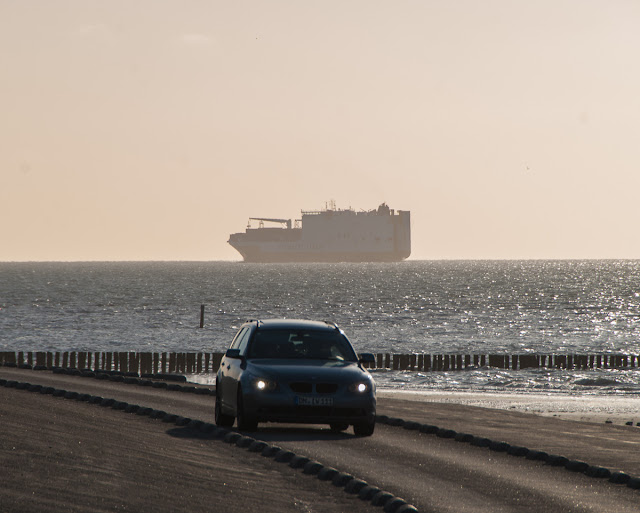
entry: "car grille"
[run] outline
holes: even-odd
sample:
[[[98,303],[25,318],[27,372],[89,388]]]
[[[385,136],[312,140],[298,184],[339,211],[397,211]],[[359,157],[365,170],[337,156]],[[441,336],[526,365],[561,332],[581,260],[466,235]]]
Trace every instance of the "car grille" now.
[[[338,386],[337,384],[331,383],[319,383],[317,384],[316,385],[316,392],[320,394],[332,394],[336,393]]]
[[[293,382],[295,383],[290,383],[289,385],[292,391],[296,393],[312,393],[312,385],[311,383],[301,382]]]
[[[314,392],[314,384],[309,382],[294,382],[289,384],[289,386],[293,392],[297,393],[308,394]],[[338,385],[334,383],[315,383],[315,392],[319,394],[335,394],[338,389]]]

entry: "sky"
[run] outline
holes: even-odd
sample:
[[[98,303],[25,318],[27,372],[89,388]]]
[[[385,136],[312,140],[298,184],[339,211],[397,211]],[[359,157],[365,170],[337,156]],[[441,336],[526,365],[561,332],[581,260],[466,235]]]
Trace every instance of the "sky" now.
[[[640,3],[635,0],[395,0],[289,0],[216,1],[212,0],[0,0],[0,261],[183,260],[240,260],[240,256],[227,242],[230,233],[244,231],[249,217],[300,218],[301,210],[319,210],[333,199],[339,209],[372,210],[385,201],[392,209],[412,211],[412,259],[640,258],[638,193],[640,184]]]

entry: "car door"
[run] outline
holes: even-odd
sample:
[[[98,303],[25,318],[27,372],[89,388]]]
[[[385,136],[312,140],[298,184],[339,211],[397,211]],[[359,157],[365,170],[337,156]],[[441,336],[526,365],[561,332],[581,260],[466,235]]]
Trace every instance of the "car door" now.
[[[244,366],[244,358],[233,358],[225,357],[225,382],[223,386],[223,403],[235,411],[238,385]],[[248,325],[238,336],[232,345],[231,349],[238,349],[243,357],[245,353],[249,337],[251,333],[251,329]]]
[[[239,341],[238,348],[241,358],[235,358],[231,359],[230,366],[228,370],[230,382],[234,384],[229,390],[230,395],[229,399],[230,403],[234,405],[234,410],[237,406],[237,395],[238,387],[240,383],[242,375],[246,367],[246,361],[247,347],[253,331],[250,327],[242,336]]]
[[[235,391],[232,395],[231,389],[235,389],[233,381],[230,377],[231,375],[231,365],[234,359],[223,355],[220,366],[218,376],[219,394],[222,404],[226,408],[230,408],[234,407],[234,402],[229,402],[229,398],[235,397]],[[249,331],[249,326],[245,326],[238,331],[231,344],[229,349],[238,349],[240,342],[245,334]]]

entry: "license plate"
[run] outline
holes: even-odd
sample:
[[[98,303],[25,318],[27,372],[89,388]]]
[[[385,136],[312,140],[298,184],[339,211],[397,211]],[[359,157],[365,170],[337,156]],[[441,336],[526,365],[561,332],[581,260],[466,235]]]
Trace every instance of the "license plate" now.
[[[333,406],[333,398],[331,397],[300,396],[296,396],[295,401],[296,405],[303,406]]]

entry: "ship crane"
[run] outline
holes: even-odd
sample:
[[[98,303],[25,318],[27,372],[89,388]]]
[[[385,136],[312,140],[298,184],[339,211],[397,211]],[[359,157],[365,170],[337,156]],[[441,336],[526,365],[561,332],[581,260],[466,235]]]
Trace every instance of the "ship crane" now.
[[[268,222],[281,223],[286,225],[287,229],[291,229],[291,220],[289,219],[285,219],[263,218],[257,218],[251,217],[248,221],[257,220],[255,221],[260,221],[260,223],[259,227],[262,228],[264,227],[264,222]]]

